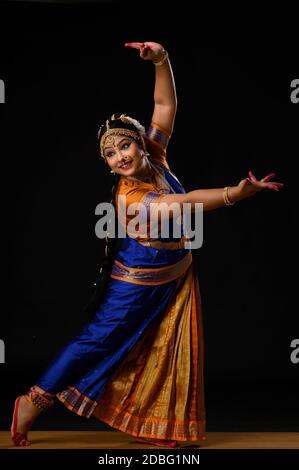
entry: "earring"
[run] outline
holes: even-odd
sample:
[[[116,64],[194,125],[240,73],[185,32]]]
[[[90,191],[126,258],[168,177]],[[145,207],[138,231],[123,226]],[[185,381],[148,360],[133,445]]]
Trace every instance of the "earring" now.
[[[115,174],[115,172],[111,170],[110,173]]]

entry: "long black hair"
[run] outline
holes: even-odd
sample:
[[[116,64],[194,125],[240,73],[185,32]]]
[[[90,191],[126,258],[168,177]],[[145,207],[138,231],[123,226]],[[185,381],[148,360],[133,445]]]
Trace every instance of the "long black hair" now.
[[[111,238],[106,233],[105,244],[105,251],[99,267],[99,273],[93,284],[93,295],[83,310],[90,320],[92,319],[104,297],[110,277],[116,254],[120,246],[120,240],[118,237],[118,219],[116,211],[116,196],[120,175],[115,173],[114,172],[111,193],[112,197],[110,203],[114,205],[115,221],[115,237]],[[102,138],[107,131],[114,129],[116,133],[129,131],[132,131],[131,137],[140,142],[143,147],[145,146],[143,138],[145,132],[143,126],[136,120],[124,114],[114,114],[106,121],[105,125],[101,126],[98,132],[98,140],[100,145]],[[100,149],[102,156],[103,157],[102,149]]]
[[[96,277],[93,283],[93,293],[90,299],[84,309],[84,312],[90,320],[91,320],[103,299],[110,277],[116,254],[119,248],[120,240],[118,237],[118,227],[117,214],[115,220],[115,237],[109,237],[107,232],[105,239],[104,255],[100,263],[98,275]],[[116,194],[120,177],[118,174],[113,174],[113,181],[111,189],[111,195],[112,197],[110,203],[113,204],[115,213],[116,215]]]

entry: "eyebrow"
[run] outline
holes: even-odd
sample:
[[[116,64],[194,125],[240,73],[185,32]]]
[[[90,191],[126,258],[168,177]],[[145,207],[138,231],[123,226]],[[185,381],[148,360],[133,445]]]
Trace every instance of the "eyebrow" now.
[[[124,138],[120,140],[116,146],[118,146],[125,140],[129,140],[131,143],[131,141],[128,137],[124,137]],[[114,148],[110,146],[109,147],[105,147],[104,150],[104,151],[110,148]]]

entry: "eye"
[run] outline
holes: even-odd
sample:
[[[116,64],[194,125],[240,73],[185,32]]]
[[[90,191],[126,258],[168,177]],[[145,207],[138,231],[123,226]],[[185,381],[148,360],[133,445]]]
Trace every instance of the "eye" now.
[[[113,156],[114,154],[115,153],[111,151],[106,153],[106,157],[109,158]]]
[[[131,143],[132,142],[127,142],[122,145],[122,150],[124,150],[128,149]]]

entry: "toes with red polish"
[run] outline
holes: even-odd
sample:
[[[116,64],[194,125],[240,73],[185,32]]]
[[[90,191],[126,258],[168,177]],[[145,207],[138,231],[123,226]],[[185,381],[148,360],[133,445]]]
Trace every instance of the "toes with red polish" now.
[[[27,446],[31,444],[31,443],[32,442],[27,439],[27,434],[24,434],[17,431],[18,425],[18,418],[19,404],[22,397],[22,395],[15,400],[15,402],[13,414],[13,418],[11,428],[11,438],[15,446]]]

